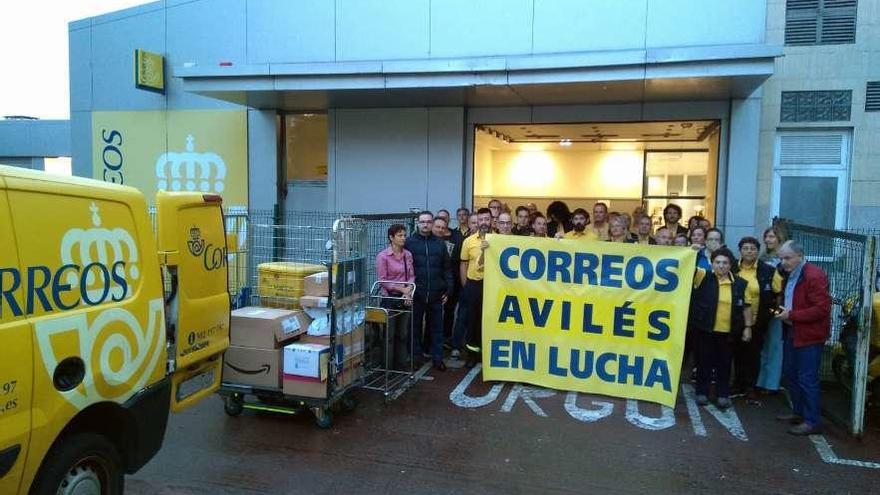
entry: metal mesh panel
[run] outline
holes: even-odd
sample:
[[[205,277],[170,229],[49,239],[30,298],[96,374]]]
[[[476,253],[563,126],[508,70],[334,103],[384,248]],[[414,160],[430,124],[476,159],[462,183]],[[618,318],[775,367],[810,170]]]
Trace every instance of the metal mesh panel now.
[[[830,337],[826,342],[820,369],[820,375],[825,384],[823,388],[823,413],[848,425],[852,434],[859,435],[863,432],[867,364],[871,327],[871,305],[876,279],[875,255],[877,231],[845,232],[797,224],[783,219],[778,219],[773,223],[788,238],[797,242],[803,247],[806,260],[822,268],[828,276],[830,293],[832,300],[832,325]]]

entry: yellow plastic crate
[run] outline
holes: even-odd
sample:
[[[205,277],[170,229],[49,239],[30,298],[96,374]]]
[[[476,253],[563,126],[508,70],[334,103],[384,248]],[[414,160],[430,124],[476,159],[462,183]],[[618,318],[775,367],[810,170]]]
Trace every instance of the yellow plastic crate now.
[[[297,262],[269,262],[258,265],[258,295],[262,298],[272,300],[276,297],[279,306],[294,308],[299,307],[298,300],[304,293],[303,280],[306,276],[327,270],[321,265]]]

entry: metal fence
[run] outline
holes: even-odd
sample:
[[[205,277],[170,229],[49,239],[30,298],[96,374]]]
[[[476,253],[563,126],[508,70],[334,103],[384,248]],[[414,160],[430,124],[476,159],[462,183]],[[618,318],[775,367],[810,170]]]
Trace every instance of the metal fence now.
[[[849,232],[826,229],[803,225],[783,219],[775,219],[774,224],[786,238],[794,240],[803,246],[806,260],[821,267],[828,276],[832,305],[832,325],[830,337],[826,343],[820,370],[821,378],[826,382],[823,388],[823,413],[847,425],[853,435],[861,435],[864,428],[864,412],[866,404],[867,369],[869,353],[871,325],[871,304],[876,281],[876,233],[868,231],[861,232]]]

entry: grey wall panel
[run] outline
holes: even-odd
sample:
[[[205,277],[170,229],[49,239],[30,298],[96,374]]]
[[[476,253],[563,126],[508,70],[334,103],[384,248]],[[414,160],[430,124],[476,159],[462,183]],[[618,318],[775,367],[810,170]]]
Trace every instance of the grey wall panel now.
[[[270,111],[248,110],[248,167],[249,209],[271,210],[277,202],[277,145],[276,112]]]
[[[476,2],[472,0],[446,0],[431,2],[430,56],[435,57],[457,57],[526,54],[531,52],[533,0],[483,0]]]
[[[761,119],[761,101],[758,97],[744,100],[733,100],[731,106],[730,128],[726,178],[726,185],[722,185],[719,169],[719,191],[724,191],[726,196],[724,225],[727,245],[735,245],[742,236],[756,234],[755,221],[756,217],[759,135]]]
[[[135,88],[134,81],[134,49],[142,49],[158,53],[165,53],[165,12],[160,10],[148,12],[94,25],[92,29],[92,41],[91,45],[93,102],[92,110],[136,110],[163,109],[165,105],[165,97],[160,94]]]
[[[336,60],[385,60],[409,58],[424,58],[429,56],[429,0],[336,0]]]
[[[427,208],[428,148],[428,111],[423,108],[400,109],[338,110],[334,114],[337,120],[335,140],[336,153],[335,172],[333,182],[336,210],[341,211],[381,213],[405,211],[411,207]]]
[[[286,210],[291,211],[329,211],[328,204],[328,188],[326,184],[297,182],[295,183],[288,183],[285,205]]]
[[[720,0],[704,1],[682,0],[648,0],[646,44],[651,48],[685,46],[703,46],[733,44],[755,44],[763,42],[765,30],[766,0]]]
[[[86,28],[69,31],[69,78],[70,112],[90,110],[92,105],[92,78],[91,55],[91,28]]]
[[[222,62],[230,62],[236,65],[246,64],[246,3],[238,0],[199,0],[194,2],[184,3],[167,9],[167,43],[166,68],[177,67],[187,63],[205,64],[215,66]],[[235,106],[219,100],[185,92],[182,88],[182,80],[165,75],[169,109],[210,109],[235,108]]]
[[[35,157],[70,156],[71,151],[70,130],[70,122],[66,120],[0,120],[0,155],[8,157]]]
[[[71,111],[70,129],[72,168],[72,173],[76,176],[92,178],[93,174],[91,157],[92,153],[92,112],[88,111]]]
[[[335,3],[327,0],[299,0],[292,9],[290,0],[264,0],[247,4],[247,55],[248,63],[274,63],[332,61],[335,56]]]
[[[641,49],[645,44],[645,26],[647,6],[647,0],[593,0],[588,2],[581,0],[564,0],[544,1],[536,0],[534,7],[534,53],[545,53],[606,50]]]
[[[435,108],[428,111],[428,163],[427,204],[429,208],[435,211],[441,208],[447,209],[454,215],[455,209],[461,206],[463,178],[464,126],[464,112],[462,108]]]

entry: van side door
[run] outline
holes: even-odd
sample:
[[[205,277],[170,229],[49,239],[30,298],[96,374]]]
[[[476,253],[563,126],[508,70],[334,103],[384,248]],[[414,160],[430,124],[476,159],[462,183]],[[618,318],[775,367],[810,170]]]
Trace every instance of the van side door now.
[[[185,409],[216,392],[220,385],[223,355],[229,344],[230,298],[228,287],[228,254],[221,198],[215,195],[159,192],[157,199],[158,249],[161,263],[166,267],[169,278],[166,282],[166,310],[169,341],[169,357],[173,371],[171,409],[176,412]]]
[[[23,285],[26,278],[22,276],[22,272],[17,253],[16,243],[4,180],[0,177],[0,252],[0,493],[18,493],[31,434],[33,381],[33,340],[32,331],[24,313]]]

